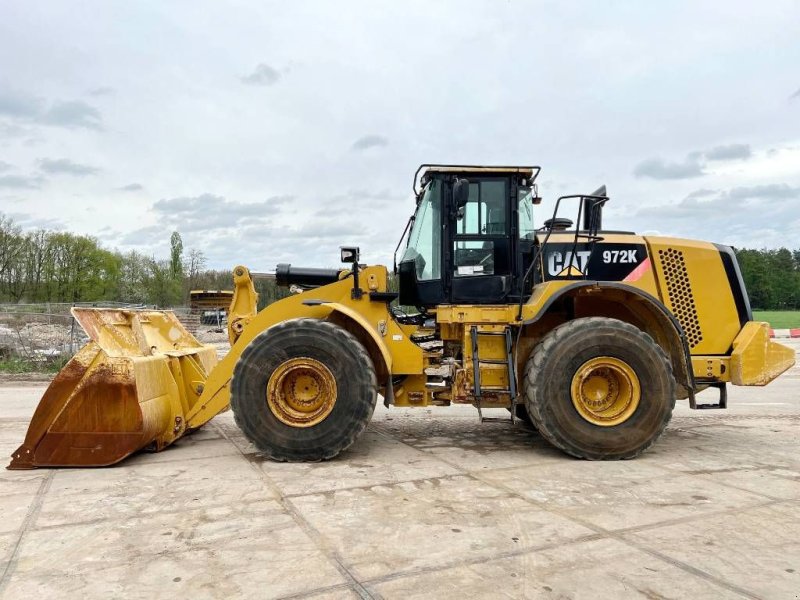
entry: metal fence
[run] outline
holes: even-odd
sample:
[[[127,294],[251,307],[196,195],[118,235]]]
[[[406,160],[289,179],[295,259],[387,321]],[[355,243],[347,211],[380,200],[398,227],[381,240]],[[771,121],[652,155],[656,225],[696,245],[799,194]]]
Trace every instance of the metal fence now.
[[[20,359],[30,363],[54,363],[68,359],[88,341],[87,336],[71,314],[70,309],[74,307],[115,308],[133,310],[153,309],[153,306],[137,305],[115,302],[97,302],[93,303],[76,303],[0,304],[0,360]],[[226,344],[227,340],[225,321],[219,314],[207,314],[184,307],[170,308],[189,331],[204,343]]]
[[[73,306],[84,307],[142,309],[143,305],[134,305],[116,302],[74,303],[0,304],[0,359],[18,358],[34,363],[53,362],[69,358],[89,339],[69,312]]]

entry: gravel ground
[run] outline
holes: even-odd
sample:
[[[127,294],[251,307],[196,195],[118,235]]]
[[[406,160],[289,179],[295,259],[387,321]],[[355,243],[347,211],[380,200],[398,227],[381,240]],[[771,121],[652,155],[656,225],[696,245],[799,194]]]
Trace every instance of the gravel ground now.
[[[651,451],[633,461],[596,463],[573,460],[550,448],[535,432],[520,425],[479,424],[471,407],[377,410],[369,429],[349,451],[329,463],[280,464],[262,460],[235,425],[230,413],[219,415],[200,431],[159,454],[140,454],[111,469],[0,471],[0,597],[5,598],[326,598],[798,598],[800,579],[800,366],[765,388],[731,388],[728,411],[691,411],[681,402],[665,435]],[[44,384],[0,384],[0,452],[6,457],[19,445]]]

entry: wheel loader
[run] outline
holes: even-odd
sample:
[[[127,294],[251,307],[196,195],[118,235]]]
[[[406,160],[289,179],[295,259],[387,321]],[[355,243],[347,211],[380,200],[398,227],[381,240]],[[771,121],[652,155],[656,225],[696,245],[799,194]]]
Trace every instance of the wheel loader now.
[[[329,460],[348,448],[366,428],[380,394],[389,408],[472,404],[481,420],[487,408],[507,409],[508,420],[525,419],[548,441],[571,456],[586,459],[632,459],[650,447],[664,431],[678,398],[694,409],[724,409],[727,405],[726,385],[764,386],[795,363],[793,350],[771,340],[768,324],[754,321],[736,257],[730,247],[706,242],[604,229],[601,216],[608,197],[603,187],[595,193],[559,197],[553,215],[536,229],[538,167],[422,165],[413,178],[416,207],[398,243],[392,276],[385,266],[362,266],[357,247],[341,247],[342,269],[300,268],[282,263],[272,274],[257,274],[240,265],[233,270],[234,289],[228,316],[229,353],[218,362],[215,348],[199,343],[170,312],[74,308],[72,313],[91,339],[53,380],[37,408],[22,446],[13,454],[9,468],[109,466],[142,449],[160,451],[231,406],[237,424],[264,456],[280,461]],[[297,292],[258,311],[254,280],[266,275]],[[696,395],[707,387],[718,390],[714,402],[701,402]],[[558,216],[570,204],[575,221]]]

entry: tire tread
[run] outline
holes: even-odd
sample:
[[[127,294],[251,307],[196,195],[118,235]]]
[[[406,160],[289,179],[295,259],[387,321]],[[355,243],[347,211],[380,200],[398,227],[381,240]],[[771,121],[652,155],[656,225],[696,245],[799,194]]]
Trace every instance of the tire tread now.
[[[235,393],[231,393],[231,406],[235,422],[260,453],[272,460],[280,462],[317,462],[331,459],[351,446],[365,429],[373,413],[377,396],[377,380],[374,367],[367,351],[358,339],[351,333],[329,321],[311,318],[300,318],[283,321],[262,332],[252,340],[240,357],[237,366],[243,361],[248,362],[267,339],[276,335],[284,335],[287,331],[309,329],[326,330],[339,340],[344,352],[349,351],[355,354],[357,362],[362,365],[361,374],[367,374],[369,391],[368,397],[372,399],[372,404],[363,411],[366,416],[336,444],[328,447],[308,449],[302,452],[281,450],[278,446],[268,444],[250,420],[245,407]],[[236,379],[245,375],[235,367],[231,382],[231,390],[236,389]],[[354,401],[368,403],[366,396],[354,399]]]
[[[626,322],[606,317],[586,317],[573,320],[558,326],[548,333],[535,347],[525,367],[525,388],[526,406],[532,422],[540,434],[552,445],[577,458],[588,460],[601,460],[634,459],[650,448],[661,436],[670,420],[675,404],[675,396],[673,392],[670,410],[666,412],[656,432],[647,443],[636,450],[621,457],[592,455],[565,443],[556,436],[554,424],[548,419],[548,412],[543,410],[543,405],[535,399],[541,395],[541,387],[544,382],[542,377],[538,376],[545,361],[560,345],[569,336],[587,325],[596,326],[606,326],[629,332],[641,338],[646,344],[654,346],[658,353],[670,379],[674,382],[672,364],[664,350],[644,331]]]

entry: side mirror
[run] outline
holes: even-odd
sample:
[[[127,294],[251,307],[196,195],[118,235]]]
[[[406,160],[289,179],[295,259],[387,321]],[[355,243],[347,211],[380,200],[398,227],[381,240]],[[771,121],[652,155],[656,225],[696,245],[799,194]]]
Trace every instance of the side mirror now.
[[[469,197],[469,181],[466,179],[457,179],[453,186],[453,194],[455,206],[460,209],[467,205]]]
[[[536,184],[532,184],[530,185],[520,185],[518,188],[518,195],[521,197],[529,196],[532,204],[537,205],[541,204],[542,198],[538,194],[538,188]]]
[[[360,257],[360,251],[358,247],[348,247],[344,246],[340,248],[340,257],[342,263],[352,263],[357,264]]]

